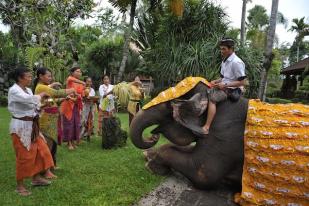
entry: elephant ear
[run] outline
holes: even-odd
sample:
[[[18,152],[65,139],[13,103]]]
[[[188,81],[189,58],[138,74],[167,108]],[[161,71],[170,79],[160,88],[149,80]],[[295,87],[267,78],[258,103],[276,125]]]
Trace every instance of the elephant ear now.
[[[200,119],[199,117],[205,112],[207,108],[208,102],[207,96],[205,96],[199,93],[197,93],[188,100],[181,100],[179,99],[172,101],[171,106],[172,104],[173,112],[173,118],[182,125],[195,132],[202,134],[203,132],[201,125]]]

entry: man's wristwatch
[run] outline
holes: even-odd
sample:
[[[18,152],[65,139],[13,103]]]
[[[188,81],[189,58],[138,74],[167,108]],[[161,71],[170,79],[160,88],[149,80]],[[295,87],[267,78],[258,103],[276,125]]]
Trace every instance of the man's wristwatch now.
[[[224,83],[225,87],[227,87],[227,83]]]

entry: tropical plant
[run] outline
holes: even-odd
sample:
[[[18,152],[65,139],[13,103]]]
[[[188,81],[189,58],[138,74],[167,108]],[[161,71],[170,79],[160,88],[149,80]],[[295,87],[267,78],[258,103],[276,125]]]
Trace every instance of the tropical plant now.
[[[44,47],[27,47],[25,50],[25,58],[27,65],[28,69],[29,67],[34,73],[37,67],[43,66],[51,70],[52,73],[55,81],[64,82],[66,74],[68,73],[67,68],[66,70],[67,67],[64,60],[48,53]]]
[[[150,32],[150,37],[155,39],[148,42],[155,42],[150,47],[150,48],[142,52],[148,71],[159,81],[169,85],[187,76],[193,75],[196,76],[204,76],[208,79],[214,78],[219,72],[219,66],[221,61],[219,51],[217,47],[218,40],[224,35],[227,29],[227,24],[225,20],[225,14],[221,8],[208,1],[186,1],[182,18],[178,18],[173,15],[165,13],[159,18],[159,26],[157,31],[155,31],[156,35],[152,35],[153,32]],[[144,34],[149,34],[146,30]]]
[[[97,17],[97,21],[96,25],[100,28],[104,37],[117,35],[121,34],[122,30],[122,28],[120,24],[119,23],[119,15],[117,16],[114,15],[114,10],[110,8],[102,8],[99,12],[98,10],[99,15]]]
[[[138,2],[137,0],[109,0],[112,4],[114,6],[120,10],[122,12],[126,12],[128,7],[130,6],[130,19],[129,24],[125,32],[124,38],[124,42],[122,60],[119,69],[117,80],[120,82],[123,76],[127,59],[128,59],[129,51],[129,44],[131,40],[131,34],[133,30],[134,20],[135,20],[136,10]],[[169,0],[168,4],[169,6],[169,10],[171,14],[177,17],[182,17],[184,10],[184,0]],[[154,0],[149,0],[150,9],[153,9],[158,6],[161,2],[162,1]]]
[[[83,18],[87,17],[95,5],[93,0],[68,0],[64,1],[52,0],[48,1],[44,0],[2,0],[0,3],[0,18],[2,18],[4,24],[9,26],[14,40],[14,44],[17,49],[20,50],[30,46],[39,47],[44,47],[53,55],[61,52],[59,48],[59,43],[61,36],[65,35],[70,27],[74,19],[79,18],[77,17]]]
[[[112,39],[108,38],[103,38],[97,41],[92,43],[87,49],[85,55],[85,60],[83,66],[85,69],[86,74],[92,77],[96,81],[100,81],[101,75],[106,74],[117,74],[117,69],[119,65],[119,59],[121,59],[121,53],[123,42],[123,38],[118,36]]]
[[[305,36],[309,35],[309,24],[304,21],[305,17],[303,17],[299,19],[295,18],[291,21],[294,23],[289,30],[292,31],[298,32],[297,33],[297,35],[296,40],[298,41],[302,41]]]
[[[267,15],[266,10],[263,6],[259,5],[255,5],[253,8],[248,11],[249,13],[247,27],[248,25],[247,39],[249,42],[250,47],[261,50],[262,51],[265,49],[266,45],[266,41],[267,33],[269,26],[269,18],[271,18]],[[287,24],[287,20],[284,15],[280,12],[277,12],[276,21],[277,24],[281,24],[285,26],[286,28]],[[278,38],[275,34],[274,40],[277,44]]]
[[[289,59],[291,63],[295,63],[296,62],[308,53],[308,47],[306,46],[306,42],[304,42],[304,37],[309,35],[309,24],[304,21],[305,17],[300,18],[302,19],[298,19],[296,18],[292,20],[293,24],[289,30],[290,31],[295,31],[297,34],[297,36],[296,36],[292,46],[291,47],[290,59]]]
[[[14,45],[12,37],[13,36],[9,33],[4,33],[0,31],[0,61],[6,61],[6,62],[14,64],[16,62],[18,51]]]
[[[255,28],[261,30],[266,26],[268,25],[268,22],[269,18],[267,14],[267,11],[263,6],[259,5],[255,5],[253,8],[248,11],[249,15],[248,16],[248,26],[251,28]]]
[[[248,85],[245,86],[246,89],[245,96],[249,98],[257,98],[258,94],[258,91],[260,83],[260,74],[262,69],[262,65],[263,57],[262,53],[258,50],[246,47],[240,47],[236,52],[239,57],[244,61],[246,68],[246,74],[248,82]]]

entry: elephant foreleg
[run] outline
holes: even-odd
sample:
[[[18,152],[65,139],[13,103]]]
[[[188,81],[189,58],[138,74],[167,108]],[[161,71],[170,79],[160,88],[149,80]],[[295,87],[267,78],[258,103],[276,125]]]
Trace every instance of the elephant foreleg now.
[[[164,175],[172,169],[181,173],[192,182],[195,187],[202,189],[206,189],[215,186],[218,182],[222,180],[228,170],[220,161],[214,157],[209,158],[201,157],[204,160],[199,162],[197,158],[193,159],[196,155],[196,152],[193,147],[178,147],[174,145],[164,145],[158,149],[149,161],[147,165],[148,168],[155,173],[162,175]]]
[[[149,161],[146,165],[151,171],[157,174],[161,175],[165,175],[172,169],[179,172],[192,181],[196,175],[197,168],[195,164],[193,163],[192,158],[192,153],[194,149],[194,146],[180,147],[174,145],[168,144],[161,146],[158,150],[154,151],[156,150],[149,151],[149,157],[150,155]]]

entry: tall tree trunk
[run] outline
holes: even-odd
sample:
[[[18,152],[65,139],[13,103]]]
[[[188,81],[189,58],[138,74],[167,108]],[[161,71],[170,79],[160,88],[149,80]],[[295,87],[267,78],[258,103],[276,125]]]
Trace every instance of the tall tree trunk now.
[[[265,101],[266,88],[267,84],[267,80],[268,72],[271,66],[272,61],[274,56],[272,52],[272,50],[274,42],[276,26],[277,18],[278,6],[279,0],[272,0],[272,5],[271,14],[269,22],[269,26],[267,34],[267,41],[265,51],[264,53],[263,70],[261,73],[261,78],[258,96],[261,101]]]
[[[240,42],[243,47],[245,40],[245,27],[246,11],[246,7],[248,0],[243,0],[242,10],[241,25],[240,41]]]
[[[122,59],[118,74],[117,78],[117,82],[120,82],[122,79],[124,72],[125,68],[129,53],[129,45],[131,37],[131,33],[133,29],[134,20],[135,16],[135,12],[136,8],[137,0],[132,0],[131,4],[130,15],[130,22],[127,29],[125,33],[124,40],[125,40],[124,44],[123,51]]]

